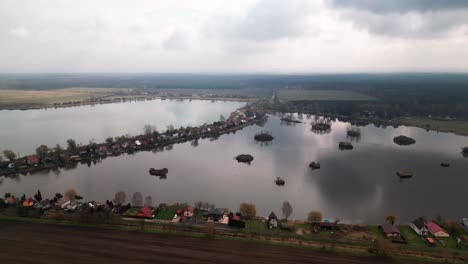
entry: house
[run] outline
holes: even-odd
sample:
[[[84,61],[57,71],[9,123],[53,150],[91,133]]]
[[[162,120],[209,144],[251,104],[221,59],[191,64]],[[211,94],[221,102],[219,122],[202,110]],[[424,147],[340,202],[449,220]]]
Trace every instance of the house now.
[[[436,237],[449,237],[449,234],[438,225],[436,223],[432,222],[428,222],[427,224],[426,222],[426,227],[431,234]]]
[[[144,207],[138,212],[136,216],[140,218],[154,218],[154,215],[152,215],[152,212],[150,208],[146,206]]]
[[[108,150],[107,146],[104,145],[100,146],[100,147],[98,151],[101,153],[105,154],[109,151]]]
[[[208,218],[209,220],[214,221],[218,221],[223,218],[225,211],[225,209],[223,208],[214,208],[216,209],[211,209],[208,211],[203,213],[203,216]]]
[[[385,223],[387,224],[380,225],[379,227],[386,236],[388,238],[390,238],[399,237],[401,234],[398,228],[395,226],[391,224]]]
[[[22,202],[23,207],[29,207],[33,206],[34,203],[32,198],[29,198]]]
[[[70,205],[70,200],[68,198],[62,197],[64,198],[60,198],[57,202],[56,204],[59,206],[60,206],[60,208],[64,209],[69,203]]]
[[[184,212],[184,217],[189,218],[194,216],[194,208],[192,206],[188,205]]]
[[[37,155],[30,155],[32,156],[28,156],[27,159],[27,164],[30,165],[35,165],[39,163],[39,157],[38,159]]]
[[[428,235],[428,231],[426,227],[424,219],[420,218],[418,218],[409,224],[412,229],[419,235],[422,236],[426,236]]]
[[[319,225],[320,229],[325,230],[333,230],[335,224],[331,222],[327,221],[322,221],[324,222],[320,222]]]
[[[461,218],[460,224],[465,230],[466,231],[468,232],[468,218],[463,218],[462,220]]]
[[[267,220],[268,226],[270,229],[273,228],[277,228],[278,226],[278,219],[275,213],[273,212],[271,212]]]

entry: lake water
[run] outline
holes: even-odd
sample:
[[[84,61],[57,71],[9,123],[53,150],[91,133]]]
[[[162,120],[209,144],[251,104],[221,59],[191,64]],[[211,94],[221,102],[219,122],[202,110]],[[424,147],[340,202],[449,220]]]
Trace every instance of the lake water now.
[[[154,125],[162,132],[170,123],[176,127],[185,126],[197,126],[206,123],[211,123],[219,120],[221,113],[227,118],[231,112],[246,104],[238,102],[205,101],[197,100],[190,101],[162,100],[152,100],[150,101],[137,101],[122,103],[103,104],[64,108],[21,111],[17,110],[8,110],[0,111],[0,150],[9,149],[22,155],[32,154],[39,145],[43,144],[53,147],[59,142],[62,147],[66,147],[66,140],[71,138],[86,144],[91,140],[102,143],[108,137],[114,137],[128,134],[133,135],[142,134],[144,125],[149,124]]]
[[[309,210],[320,210],[325,217],[351,223],[381,223],[390,212],[396,214],[399,222],[406,222],[420,216],[434,217],[438,215],[448,218],[457,219],[468,215],[466,188],[468,184],[468,159],[461,155],[461,147],[468,145],[468,138],[446,133],[429,132],[419,128],[403,127],[376,128],[373,124],[361,128],[361,139],[353,141],[354,151],[339,151],[338,142],[346,139],[348,123],[334,122],[330,133],[318,135],[311,131],[310,120],[304,117],[305,124],[286,125],[280,121],[278,116],[270,116],[268,122],[262,127],[256,125],[248,127],[234,134],[224,135],[217,140],[200,140],[198,146],[193,146],[190,142],[174,145],[173,149],[155,153],[145,152],[117,157],[110,157],[95,165],[78,165],[76,169],[37,173],[32,175],[0,179],[0,193],[8,192],[31,195],[39,188],[44,196],[74,188],[87,199],[105,200],[112,199],[115,191],[124,190],[127,194],[127,202],[136,190],[153,197],[153,204],[160,203],[208,201],[219,207],[226,207],[236,210],[241,202],[256,203],[258,215],[267,216],[272,210],[281,216],[281,206],[284,200],[289,201],[293,207],[292,219],[305,219]],[[275,138],[271,145],[262,145],[255,142],[253,136],[261,130],[270,130]],[[403,147],[393,143],[393,137],[402,134],[409,136],[417,140],[415,145]],[[169,170],[167,179],[160,179],[147,174],[150,167],[161,168],[166,166]],[[238,163],[233,158],[240,153],[250,153],[255,158],[251,165]],[[395,171],[406,168],[413,170],[414,175],[412,179],[400,180]],[[312,161],[321,162],[321,169],[312,171],[307,165]],[[286,182],[285,186],[279,187],[274,184],[275,177],[282,177]],[[448,168],[440,167],[440,162],[448,162],[452,165]]]

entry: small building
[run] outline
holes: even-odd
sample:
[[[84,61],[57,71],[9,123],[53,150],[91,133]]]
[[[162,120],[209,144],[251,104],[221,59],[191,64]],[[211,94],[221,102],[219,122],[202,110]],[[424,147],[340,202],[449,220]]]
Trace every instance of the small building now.
[[[150,208],[146,206],[144,207],[138,212],[136,216],[140,218],[154,218],[154,215],[152,215],[152,212]]]
[[[333,229],[335,225],[334,223],[327,221],[322,221],[324,222],[320,222],[319,225],[320,229],[325,230],[333,230]]]
[[[422,218],[418,218],[409,224],[410,226],[418,235],[423,236],[427,236],[428,234],[428,230],[425,224],[425,222]]]
[[[194,216],[194,208],[192,206],[188,205],[184,212],[184,217],[189,218]]]
[[[433,236],[438,237],[449,237],[449,234],[438,225],[436,223],[432,222],[428,222],[427,224],[426,222],[426,226],[430,234],[431,233]]]
[[[39,163],[39,159],[37,155],[30,155],[32,156],[28,156],[27,159],[27,164],[30,165],[35,165]]]
[[[279,227],[278,226],[278,219],[275,213],[273,212],[271,212],[267,220],[268,226],[270,229],[275,228]]]
[[[386,223],[379,226],[379,227],[386,236],[388,238],[392,238],[399,237],[401,234],[398,228],[395,226],[391,224]]]
[[[215,222],[218,221],[223,218],[225,211],[225,209],[223,208],[214,208],[216,209],[211,209],[208,211],[203,213],[203,216],[208,218]]]

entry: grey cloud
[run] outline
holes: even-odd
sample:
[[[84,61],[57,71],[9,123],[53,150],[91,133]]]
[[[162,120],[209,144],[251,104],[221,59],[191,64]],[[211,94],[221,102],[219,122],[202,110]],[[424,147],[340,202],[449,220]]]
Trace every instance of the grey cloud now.
[[[400,0],[386,1],[364,0],[329,0],[328,3],[341,13],[343,18],[352,22],[356,27],[364,29],[373,34],[390,36],[394,37],[417,38],[437,38],[445,35],[452,30],[468,25],[468,1],[450,0],[443,1],[431,0]]]
[[[330,5],[334,7],[352,8],[360,10],[364,10],[376,13],[385,13],[396,12],[400,13],[413,12],[434,12],[448,10],[468,8],[468,0],[381,0],[383,1],[375,0],[326,0]]]
[[[306,20],[311,12],[311,7],[308,1],[300,0],[282,1],[284,0],[260,0],[248,10],[245,16],[241,18],[221,21],[218,30],[224,37],[234,39],[256,41],[268,41],[301,36],[307,31],[307,25]]]

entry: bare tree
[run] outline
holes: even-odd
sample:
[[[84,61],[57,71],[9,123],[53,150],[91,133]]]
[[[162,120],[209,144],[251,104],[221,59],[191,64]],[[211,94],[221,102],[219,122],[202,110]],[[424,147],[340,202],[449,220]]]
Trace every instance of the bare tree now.
[[[132,206],[138,207],[142,207],[143,205],[143,197],[141,193],[140,192],[136,192],[133,194],[132,201]]]
[[[240,213],[247,218],[252,218],[256,216],[256,205],[254,204],[245,203],[241,203],[239,210]]]
[[[152,196],[149,195],[145,197],[145,199],[144,206],[151,207],[152,207]]]
[[[123,191],[117,191],[115,195],[114,200],[116,204],[124,204],[126,199],[126,193]]]
[[[286,219],[292,214],[293,210],[292,206],[291,205],[288,201],[284,201],[282,207],[282,213],[283,215]]]
[[[317,211],[310,211],[308,214],[308,221],[314,222],[318,222],[322,221],[322,216],[321,212]]]
[[[152,125],[148,124],[147,124],[145,125],[144,126],[143,131],[144,135],[148,136],[152,134],[155,130],[156,132],[156,127]]]
[[[76,190],[72,188],[67,190],[66,190],[64,194],[64,196],[68,198],[69,200],[73,201],[77,198],[75,198],[78,194]]]

